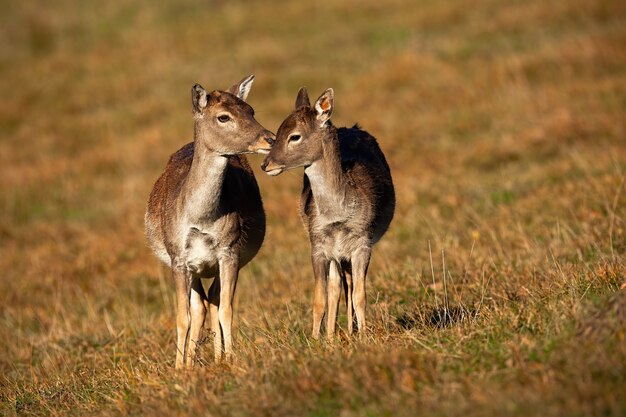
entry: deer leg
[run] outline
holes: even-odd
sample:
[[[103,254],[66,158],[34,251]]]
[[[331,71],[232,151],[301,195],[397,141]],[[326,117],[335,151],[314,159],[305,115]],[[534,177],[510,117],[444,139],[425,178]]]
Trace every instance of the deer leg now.
[[[328,277],[328,306],[327,325],[326,330],[328,339],[332,339],[335,332],[339,300],[341,289],[341,277],[339,271],[339,267],[336,261],[330,261]]]
[[[205,321],[206,319],[206,314],[208,314],[210,306],[209,300],[208,297],[208,293],[209,292],[205,293],[205,297],[202,299],[205,310]]]
[[[180,369],[184,366],[185,358],[186,348],[190,322],[189,313],[190,291],[190,278],[184,269],[173,267],[173,277],[176,289],[177,311],[176,319],[177,325],[177,343],[176,360],[175,365],[176,369]]]
[[[199,341],[200,341],[202,330],[206,316],[207,310],[205,306],[206,295],[200,277],[194,277],[191,284],[190,307],[190,319],[191,319],[188,343],[185,361],[186,367],[192,367],[194,364]]]
[[[219,321],[222,330],[224,341],[224,352],[227,359],[231,359],[233,354],[232,345],[232,335],[233,303],[238,275],[239,265],[238,257],[231,255],[219,261],[220,288],[220,302],[218,311]]]
[[[221,359],[223,351],[223,338],[219,318],[220,292],[220,283],[219,276],[216,276],[208,291],[209,310],[210,316],[211,332],[213,333],[214,341],[214,359],[217,364]]]
[[[364,333],[366,326],[365,310],[366,306],[366,276],[371,254],[371,248],[360,248],[353,253],[351,261],[352,267],[352,272],[354,281],[353,298],[354,307],[356,314],[359,333]]]
[[[348,335],[352,335],[353,331],[354,314],[353,309],[353,289],[352,272],[349,265],[346,264],[342,269],[342,280],[344,287],[344,293],[346,302],[347,312]]]
[[[321,257],[314,257],[312,259],[315,280],[313,298],[313,320],[312,337],[315,339],[319,339],[321,324],[326,307],[326,282],[328,267],[328,261]]]

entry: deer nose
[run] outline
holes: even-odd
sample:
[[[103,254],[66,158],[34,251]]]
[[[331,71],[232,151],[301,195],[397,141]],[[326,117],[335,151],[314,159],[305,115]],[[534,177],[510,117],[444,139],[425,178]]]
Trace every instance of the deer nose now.
[[[276,142],[275,138],[271,137],[267,136],[269,137],[265,137],[264,140],[271,146]]]
[[[267,167],[268,163],[268,159],[266,158],[263,162],[261,166],[262,170],[265,171]]]

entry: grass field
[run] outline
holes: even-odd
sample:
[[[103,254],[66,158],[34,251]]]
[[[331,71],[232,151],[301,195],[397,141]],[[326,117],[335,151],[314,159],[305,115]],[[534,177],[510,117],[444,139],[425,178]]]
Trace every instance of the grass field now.
[[[100,1],[0,2],[0,357],[0,415],[103,415],[374,416],[626,415],[626,288],[626,171],[626,3],[618,0],[522,1],[473,0],[288,2],[274,1]],[[395,219],[388,233],[375,248],[368,280],[368,333],[358,338],[316,342],[310,338],[312,277],[308,241],[296,213],[302,171],[271,178],[260,172],[260,156],[251,156],[268,216],[268,232],[261,253],[240,273],[235,312],[235,362],[213,365],[210,340],[202,348],[200,365],[192,371],[175,372],[174,288],[170,278],[147,248],[143,233],[143,214],[148,193],[170,154],[193,137],[189,88],[198,81],[207,89],[224,89],[250,73],[258,76],[249,98],[261,123],[274,131],[291,110],[298,87],[306,84],[313,99],[329,86],[335,88],[335,125],[361,124],[378,139],[392,168],[398,201]],[[345,330],[346,316],[342,305],[338,325]]]

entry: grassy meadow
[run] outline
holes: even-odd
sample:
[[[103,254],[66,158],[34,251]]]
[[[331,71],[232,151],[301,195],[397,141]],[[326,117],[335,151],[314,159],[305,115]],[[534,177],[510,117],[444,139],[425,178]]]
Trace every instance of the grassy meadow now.
[[[0,325],[0,415],[14,415],[455,416],[617,416],[626,414],[626,5],[620,0],[520,1],[473,0],[288,2],[276,1],[96,1],[14,2],[0,0]],[[269,227],[261,253],[240,274],[235,306],[235,362],[215,365],[209,336],[200,351],[200,365],[191,371],[175,371],[174,287],[167,272],[148,249],[143,233],[143,215],[148,194],[171,153],[193,138],[190,89],[197,81],[208,89],[224,89],[250,73],[257,77],[248,100],[261,124],[274,131],[292,109],[298,87],[306,85],[313,100],[327,87],[335,88],[335,125],[359,123],[377,138],[392,169],[397,196],[396,216],[388,233],[375,248],[368,278],[368,333],[348,339],[343,299],[339,315],[340,338],[332,343],[310,339],[312,279],[308,241],[297,214],[302,170],[271,178],[260,171],[262,156],[249,157],[261,186]]]

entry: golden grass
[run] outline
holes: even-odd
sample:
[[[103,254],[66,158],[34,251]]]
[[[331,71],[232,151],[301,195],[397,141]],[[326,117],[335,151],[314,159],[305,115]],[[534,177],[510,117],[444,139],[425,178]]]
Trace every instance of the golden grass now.
[[[33,3],[3,4],[0,28],[0,298],[0,413],[4,415],[174,414],[233,415],[623,415],[626,367],[624,299],[626,228],[626,8],[621,1],[509,2],[489,0],[408,2],[240,2],[76,2],[62,0],[52,6]],[[169,277],[145,246],[142,219],[146,196],[169,155],[192,137],[189,89],[196,81],[208,88],[224,88],[251,72],[258,76],[250,98],[260,122],[274,131],[291,109],[298,86],[306,85],[313,95],[333,86],[336,91],[336,125],[359,123],[378,138],[393,171],[399,204],[390,231],[376,247],[368,281],[370,332],[360,339],[341,338],[336,343],[314,342],[309,336],[312,280],[308,244],[296,212],[301,172],[270,178],[258,170],[262,158],[252,157],[268,215],[268,235],[259,256],[241,273],[236,302],[236,362],[214,366],[209,342],[201,349],[201,366],[190,372],[174,372],[174,297]],[[345,313],[338,322],[345,329]]]

